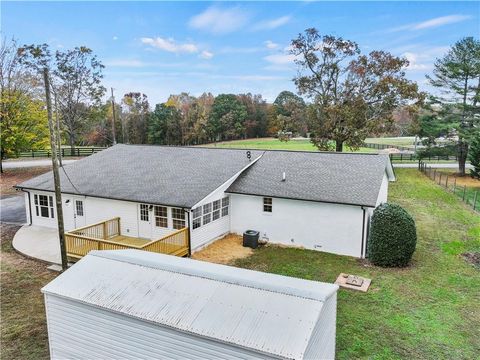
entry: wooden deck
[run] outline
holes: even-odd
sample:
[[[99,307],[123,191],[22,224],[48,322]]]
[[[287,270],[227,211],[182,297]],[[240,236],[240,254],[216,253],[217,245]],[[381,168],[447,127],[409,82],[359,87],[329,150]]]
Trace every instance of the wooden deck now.
[[[134,249],[179,256],[187,256],[189,252],[188,228],[184,228],[173,232],[157,240],[151,240],[121,235],[120,230],[120,218],[114,218],[102,222],[90,225],[65,233],[65,237],[68,257],[73,260],[77,260],[86,255],[89,251],[96,250],[111,250]]]

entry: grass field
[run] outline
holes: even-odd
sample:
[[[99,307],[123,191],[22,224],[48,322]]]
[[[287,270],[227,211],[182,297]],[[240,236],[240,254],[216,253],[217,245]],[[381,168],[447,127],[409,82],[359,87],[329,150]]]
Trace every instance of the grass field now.
[[[414,169],[397,169],[398,182],[391,184],[389,200],[403,206],[414,216],[417,226],[418,242],[412,265],[405,269],[384,269],[371,266],[367,263],[352,258],[305,250],[282,248],[271,246],[257,250],[251,257],[234,262],[238,266],[308,279],[333,282],[341,271],[373,278],[372,286],[367,294],[340,289],[338,299],[337,340],[337,359],[478,359],[480,352],[480,270],[465,261],[461,253],[480,251],[480,217],[464,205],[451,193],[447,192]]]
[[[49,358],[47,331],[43,298],[40,288],[53,279],[57,274],[47,270],[45,264],[25,258],[14,251],[11,245],[11,241],[19,226],[1,224],[1,254],[0,258],[1,280],[0,306],[1,314],[1,325],[0,334],[1,344],[0,351],[2,359],[23,359],[32,360]]]
[[[319,151],[308,139],[301,139],[297,140],[295,139],[285,142],[279,140],[275,138],[259,138],[257,139],[235,140],[232,141],[218,142],[214,144],[207,144],[203,146],[214,147],[244,149],[276,150],[284,150],[307,151]],[[374,153],[378,152],[376,150],[363,147],[357,150],[359,152]],[[344,151],[351,151],[347,147]]]
[[[382,137],[380,138],[369,138],[365,139],[366,144],[367,143],[384,144],[390,145],[407,146],[414,146],[415,137]]]

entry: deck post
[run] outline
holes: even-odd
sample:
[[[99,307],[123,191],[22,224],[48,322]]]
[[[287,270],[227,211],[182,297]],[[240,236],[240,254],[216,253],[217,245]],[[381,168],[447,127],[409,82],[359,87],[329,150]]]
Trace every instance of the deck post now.
[[[103,239],[106,240],[107,238],[107,221],[103,222]]]

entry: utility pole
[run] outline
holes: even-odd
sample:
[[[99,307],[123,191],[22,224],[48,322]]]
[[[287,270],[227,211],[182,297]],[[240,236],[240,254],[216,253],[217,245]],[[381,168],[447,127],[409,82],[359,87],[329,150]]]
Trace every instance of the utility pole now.
[[[53,125],[52,110],[49,76],[49,72],[46,66],[43,71],[46,96],[47,112],[50,137],[50,141],[52,152],[52,161],[54,180],[56,206],[58,230],[60,245],[62,268],[65,271],[68,267],[68,263],[66,251],[66,247],[64,233],[64,228],[62,204],[59,170],[57,155],[55,150],[56,148],[56,140],[54,124]]]
[[[115,103],[114,98],[113,87],[111,87],[111,94],[112,112],[113,118],[112,125],[113,141],[113,145],[117,144],[116,143],[116,139],[115,122]]]
[[[60,124],[59,118],[58,115],[57,98],[57,94],[54,90],[54,104],[55,108],[56,128],[57,142],[58,152],[58,156],[59,166],[62,167],[62,162],[61,143]]]

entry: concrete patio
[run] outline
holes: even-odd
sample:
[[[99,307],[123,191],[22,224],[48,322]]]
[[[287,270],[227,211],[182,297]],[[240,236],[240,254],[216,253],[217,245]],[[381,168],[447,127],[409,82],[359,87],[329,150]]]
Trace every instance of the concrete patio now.
[[[55,264],[61,264],[60,248],[57,230],[50,228],[32,225],[25,225],[19,229],[15,235],[12,243],[14,248],[19,252],[26,256],[50,263]]]

